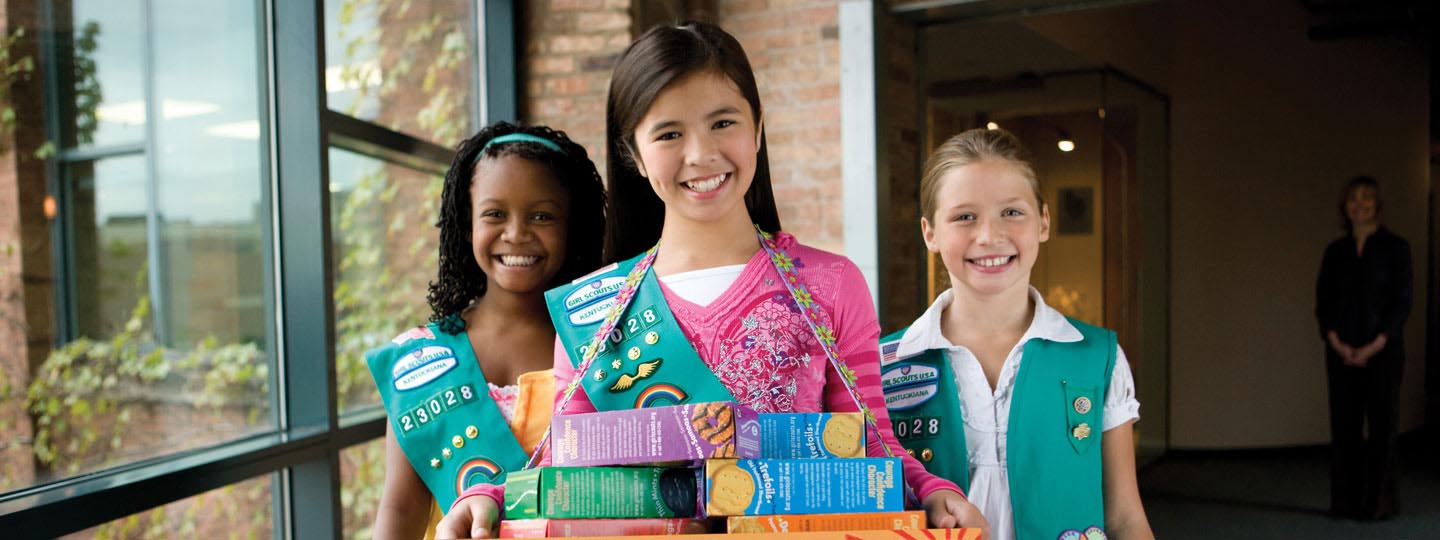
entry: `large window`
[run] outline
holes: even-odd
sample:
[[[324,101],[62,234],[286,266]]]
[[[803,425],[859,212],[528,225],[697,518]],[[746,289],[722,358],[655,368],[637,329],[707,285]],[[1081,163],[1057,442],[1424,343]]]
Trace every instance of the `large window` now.
[[[383,478],[383,417],[362,353],[429,316],[424,293],[435,271],[435,210],[452,147],[489,117],[513,115],[513,92],[485,92],[484,88],[514,88],[513,16],[508,1],[312,0],[0,0],[0,74],[0,150],[17,158],[0,161],[0,212],[15,208],[13,222],[0,217],[0,530],[20,530],[22,536],[160,538],[224,531],[224,537],[366,538]]]

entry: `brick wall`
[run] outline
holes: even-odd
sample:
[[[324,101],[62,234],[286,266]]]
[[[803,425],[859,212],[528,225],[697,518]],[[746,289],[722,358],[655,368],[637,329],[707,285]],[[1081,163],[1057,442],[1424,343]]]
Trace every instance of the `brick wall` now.
[[[783,227],[805,243],[834,252],[843,252],[843,191],[841,177],[840,100],[838,6],[833,0],[769,2],[760,0],[722,0],[718,2],[718,23],[742,43],[755,70],[765,116],[772,180]]]
[[[630,0],[532,0],[523,5],[522,55],[519,64],[521,86],[520,115],[525,123],[542,124],[565,131],[572,139],[584,146],[603,176],[605,168],[605,104],[611,70],[617,57],[632,41]]]
[[[36,74],[9,87],[9,105],[15,108],[17,129],[12,133],[0,133],[0,489],[32,484],[36,473],[30,446],[33,434],[30,416],[24,412],[24,399],[33,366],[43,360],[52,337],[51,285],[49,227],[43,212],[45,180],[43,162],[30,157],[43,140],[43,132],[29,126],[44,126],[41,78]],[[26,39],[20,40],[9,53],[12,60],[27,56],[37,58],[37,20],[34,3],[0,0],[0,32],[8,36],[16,28],[26,28]]]

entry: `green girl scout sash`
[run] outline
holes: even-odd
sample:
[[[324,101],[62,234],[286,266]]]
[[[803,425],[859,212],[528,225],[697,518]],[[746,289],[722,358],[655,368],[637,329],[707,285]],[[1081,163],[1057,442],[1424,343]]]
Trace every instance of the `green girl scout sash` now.
[[[712,401],[733,401],[732,395],[699,356],[674,318],[654,274],[648,271],[656,253],[653,249],[637,257],[615,264],[546,293],[546,301],[557,335],[577,369],[583,369],[578,378],[591,402],[601,411]],[[595,343],[595,336],[626,290],[630,291],[629,305],[620,307],[620,314],[602,340]]]
[[[611,265],[546,293],[546,301],[558,336],[580,374],[565,388],[554,411],[561,415],[578,388],[582,386],[597,410],[612,410],[708,401],[732,401],[736,400],[694,350],[670,310],[655,276],[649,271],[658,252],[658,244],[635,258]],[[836,335],[816,317],[820,307],[811,296],[788,254],[778,246],[773,236],[756,226],[757,237],[788,292],[805,316],[808,325],[875,435],[879,433],[875,418],[858,393],[855,372],[848,368],[835,350]],[[538,451],[525,466],[533,467],[539,455]],[[547,445],[551,434],[547,430],[540,447]]]
[[[435,497],[441,509],[446,511],[466,488],[480,483],[503,484],[508,471],[518,470],[526,463],[527,455],[512,433],[499,408],[490,397],[486,380],[465,333],[453,335],[440,331],[436,322],[404,332],[386,345],[367,352],[366,358],[399,445],[416,472]]]
[[[1091,540],[1104,537],[1104,525],[1101,440],[1104,402],[1115,360],[1116,340],[1114,332],[1067,318],[1082,334],[1083,340],[1071,343],[1034,339],[1026,343],[1014,386],[1009,419],[1009,433],[1026,435],[1007,438],[1007,464],[1017,540]],[[928,470],[969,490],[968,455],[961,406],[952,368],[942,350],[929,350],[908,358],[896,356],[904,329],[881,339],[882,386],[900,444],[925,464]]]

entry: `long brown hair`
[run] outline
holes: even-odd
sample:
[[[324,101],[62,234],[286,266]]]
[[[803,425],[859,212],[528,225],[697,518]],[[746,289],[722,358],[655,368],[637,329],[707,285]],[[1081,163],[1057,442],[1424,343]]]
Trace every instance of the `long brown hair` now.
[[[607,177],[610,206],[604,256],[607,261],[615,261],[635,255],[658,241],[664,220],[664,204],[636,168],[634,131],[661,92],[669,85],[690,75],[708,71],[723,75],[735,83],[751,108],[758,127],[762,109],[753,71],[744,50],[736,39],[717,26],[702,22],[688,22],[677,26],[657,26],[644,33],[623,52],[614,69],[607,99]],[[772,233],[781,230],[770,178],[767,148],[762,131],[753,182],[744,197],[749,217],[764,230]]]

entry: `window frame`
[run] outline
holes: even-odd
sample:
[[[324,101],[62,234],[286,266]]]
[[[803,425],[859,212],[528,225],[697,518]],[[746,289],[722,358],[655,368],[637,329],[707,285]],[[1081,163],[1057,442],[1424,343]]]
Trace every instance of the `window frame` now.
[[[264,231],[272,241],[268,254],[273,283],[266,300],[276,338],[272,409],[279,416],[276,430],[209,447],[185,451],[0,494],[0,530],[17,531],[25,537],[51,537],[76,532],[224,486],[268,474],[272,476],[275,538],[341,538],[340,451],[383,436],[385,415],[377,406],[339,415],[336,406],[332,256],[327,152],[331,146],[429,171],[445,171],[453,150],[327,109],[324,82],[324,0],[308,2],[261,0],[255,4],[260,13],[262,84],[262,173],[267,175],[261,201],[272,210]],[[495,120],[515,120],[518,115],[515,8],[506,0],[471,0],[477,38],[476,127]],[[49,189],[59,194],[61,163],[106,149],[87,149],[63,155],[49,163]],[[68,260],[56,258],[57,278],[68,279]],[[47,99],[53,104],[58,94],[53,77],[47,77]],[[58,133],[58,115],[52,113],[46,127],[50,134]],[[69,299],[64,291],[56,291],[56,306]],[[48,2],[41,2],[41,17],[48,18]]]

